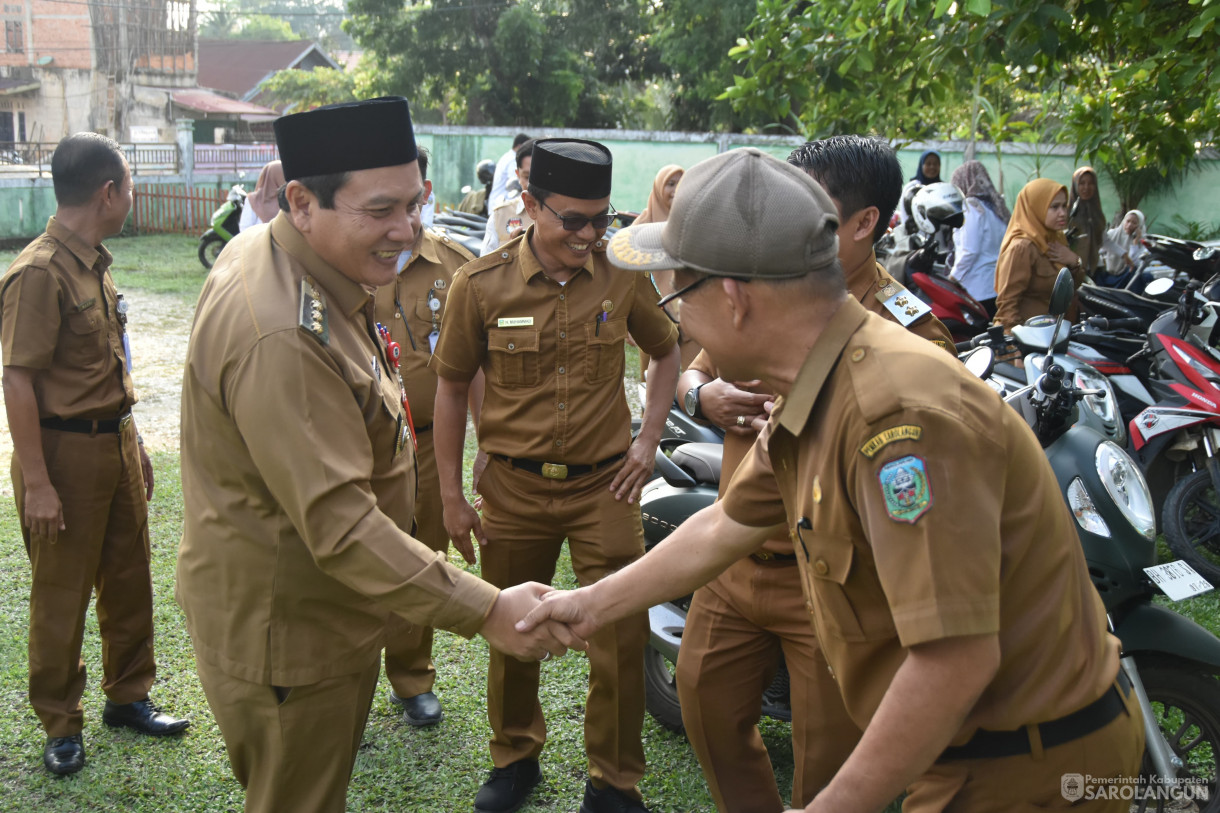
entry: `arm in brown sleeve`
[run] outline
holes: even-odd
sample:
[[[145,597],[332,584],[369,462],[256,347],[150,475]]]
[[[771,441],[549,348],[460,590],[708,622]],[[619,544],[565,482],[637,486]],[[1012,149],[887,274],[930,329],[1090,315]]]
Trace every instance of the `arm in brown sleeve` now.
[[[1036,247],[1031,241],[1021,239],[1012,241],[999,256],[996,269],[997,311],[994,321],[1009,330],[1021,323],[1019,308],[1021,297],[1029,287],[1034,268]]]
[[[498,594],[496,588],[453,566],[403,531],[378,508],[371,486],[374,454],[364,417],[351,388],[323,346],[300,331],[284,331],[263,338],[233,369],[223,387],[231,415],[268,490],[291,521],[318,567],[336,580],[413,621],[447,629],[468,637],[478,631]]]

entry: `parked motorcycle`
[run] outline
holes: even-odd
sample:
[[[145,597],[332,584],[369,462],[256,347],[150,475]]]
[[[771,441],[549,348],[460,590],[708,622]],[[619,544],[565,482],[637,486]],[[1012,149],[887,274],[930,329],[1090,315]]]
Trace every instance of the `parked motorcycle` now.
[[[231,188],[225,202],[213,212],[211,219],[211,227],[201,236],[198,251],[198,258],[205,268],[210,270],[222,249],[238,232],[241,215],[245,205],[247,193],[239,183]]]

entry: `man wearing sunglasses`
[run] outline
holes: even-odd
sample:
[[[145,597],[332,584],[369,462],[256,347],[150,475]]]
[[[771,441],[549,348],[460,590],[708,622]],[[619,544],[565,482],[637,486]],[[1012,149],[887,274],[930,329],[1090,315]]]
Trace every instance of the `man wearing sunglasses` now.
[[[614,215],[610,200],[612,162],[609,150],[593,141],[546,139],[534,145],[529,186],[522,196],[533,225],[521,236],[462,268],[454,278],[438,345],[431,364],[439,375],[434,432],[446,528],[458,549],[469,546],[472,532],[482,548],[482,576],[495,585],[551,580],[563,540],[567,539],[578,582],[590,585],[643,555],[643,533],[637,497],[650,472],[679,369],[676,329],[658,306],[655,291],[645,276],[614,269],[596,248]],[[636,785],[645,770],[641,734],[644,709],[643,656],[648,634],[646,614],[639,611],[604,629],[589,642],[590,686],[584,723],[590,775],[581,811],[644,811]],[[492,651],[488,682],[488,708],[494,769],[475,799],[475,810],[498,813],[519,808],[541,777],[538,760],[545,742],[545,723],[538,697],[539,665],[514,663]],[[486,373],[486,389],[478,431],[479,448],[489,461],[476,486],[482,497],[482,519],[464,497],[461,482],[467,388],[479,369]],[[624,388],[624,342],[628,334],[652,357],[643,427],[633,442]]]

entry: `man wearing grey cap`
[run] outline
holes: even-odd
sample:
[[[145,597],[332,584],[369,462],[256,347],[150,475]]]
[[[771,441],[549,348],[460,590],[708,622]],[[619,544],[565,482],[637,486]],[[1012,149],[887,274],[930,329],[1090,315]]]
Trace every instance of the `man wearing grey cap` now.
[[[188,349],[182,398],[182,473],[186,517],[177,568],[177,597],[187,617],[203,689],[223,735],[234,774],[246,790],[245,811],[344,811],[348,782],[376,684],[389,614],[470,637],[481,633],[495,649],[533,660],[584,644],[557,625],[540,635],[520,635],[511,627],[546,588],[536,583],[502,591],[461,570],[410,536],[416,486],[414,434],[394,359],[375,323],[372,288],[393,281],[400,252],[413,244],[425,193],[406,99],[387,98],[327,107],[278,119],[275,129],[285,177],[280,213],[270,224],[245,231],[225,248],[201,293]]]
[[[651,470],[678,372],[677,331],[657,305],[657,295],[646,277],[614,269],[596,247],[610,222],[611,154],[605,146],[590,141],[549,139],[534,144],[529,185],[522,198],[533,223],[524,234],[462,268],[453,279],[439,343],[431,362],[439,377],[433,429],[446,528],[459,550],[470,546],[472,531],[481,546],[483,576],[501,588],[531,580],[549,583],[565,538],[579,583],[591,584],[643,555],[642,519],[636,499]],[[585,813],[644,812],[636,786],[645,769],[641,735],[644,711],[643,658],[648,635],[646,615],[638,611],[589,639],[590,685],[584,721],[589,778],[580,810]],[[475,798],[475,811],[498,813],[517,809],[541,779],[539,760],[547,735],[538,696],[540,665],[514,662],[493,652],[488,675],[488,707],[494,768]],[[478,433],[480,452],[490,459],[476,487],[482,498],[482,519],[464,498],[460,479],[468,385],[480,368],[487,375]],[[633,442],[624,387],[624,342],[628,334],[653,357],[642,429]]]
[[[760,378],[779,395],[764,429],[720,501],[696,515],[643,559],[595,585],[549,597],[517,627],[523,631],[539,620],[562,620],[583,636],[631,611],[692,590],[782,530],[793,540],[810,616],[848,712],[864,732],[859,745],[806,811],[881,811],[905,789],[904,811],[971,811],[1062,806],[1061,779],[1065,772],[1087,772],[1100,781],[1120,781],[1137,774],[1143,742],[1138,704],[1118,670],[1118,641],[1107,633],[1104,610],[1088,575],[1071,517],[1043,451],[1018,414],[942,350],[874,314],[848,295],[836,253],[834,202],[808,174],[754,150],[742,148],[703,162],[687,172],[666,223],[631,228],[617,234],[608,249],[613,263],[641,271],[673,268],[685,326],[731,379]],[[1102,802],[1087,809],[1123,811],[1128,802]]]

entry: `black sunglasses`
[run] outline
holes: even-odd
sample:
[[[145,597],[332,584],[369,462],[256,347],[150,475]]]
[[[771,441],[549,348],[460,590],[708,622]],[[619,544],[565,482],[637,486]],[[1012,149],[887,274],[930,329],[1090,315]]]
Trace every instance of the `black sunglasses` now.
[[[663,297],[657,302],[658,306],[663,308],[664,306],[690,292],[711,278],[711,275],[701,277],[694,282]]]
[[[544,202],[540,201],[543,206],[557,216],[562,222],[563,230],[575,232],[584,228],[586,224],[591,224],[595,229],[600,230],[608,228],[618,213],[611,205],[610,212],[592,217],[587,217],[579,215],[562,215]]]

